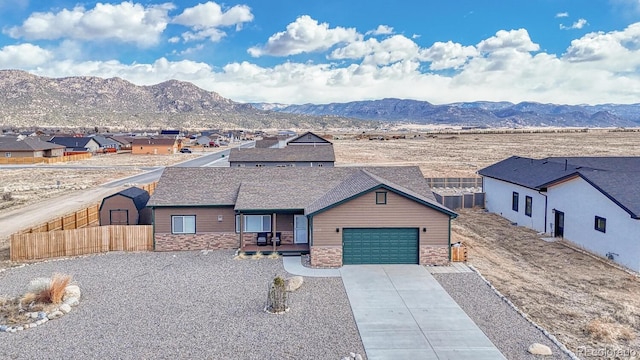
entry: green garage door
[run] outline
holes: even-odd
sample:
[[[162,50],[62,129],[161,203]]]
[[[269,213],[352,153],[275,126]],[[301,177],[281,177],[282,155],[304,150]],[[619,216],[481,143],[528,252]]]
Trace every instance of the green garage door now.
[[[345,228],[343,231],[343,262],[345,265],[354,264],[418,264],[418,228]]]

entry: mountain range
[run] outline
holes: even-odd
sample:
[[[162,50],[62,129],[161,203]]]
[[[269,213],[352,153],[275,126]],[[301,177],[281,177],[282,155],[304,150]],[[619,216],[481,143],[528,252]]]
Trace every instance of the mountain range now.
[[[188,82],[173,80],[150,86],[139,86],[119,78],[77,77],[55,78],[42,77],[18,70],[0,70],[0,126],[5,128],[16,127],[65,127],[82,128],[145,129],[172,128],[180,129],[233,128],[256,129],[277,129],[300,128],[305,129],[350,128],[364,126],[375,127],[377,123],[335,116],[314,116],[302,114],[293,114],[259,110],[249,104],[239,103],[223,97],[217,93],[204,90]]]
[[[464,102],[440,105],[435,105],[425,101],[387,98],[382,100],[360,101],[343,103],[291,105],[267,103],[252,104],[255,108],[293,114],[303,114],[321,116],[331,115],[368,120],[425,124],[440,124],[482,127],[519,127],[536,126],[573,127],[640,127],[640,104],[566,105],[546,104],[531,102],[523,102],[516,104],[508,102]]]
[[[231,128],[258,129],[337,129],[376,128],[389,123],[436,124],[481,127],[516,127],[539,126],[572,127],[640,127],[640,104],[561,105],[526,102],[515,104],[508,102],[466,102],[438,105],[424,101],[401,99],[388,99],[342,103],[293,105],[266,103],[253,104],[241,103],[222,97],[219,93],[204,90],[189,82],[171,80],[149,86],[139,86],[119,78],[77,77],[55,78],[42,77],[18,70],[0,70],[0,127],[67,127],[137,129],[175,128],[180,129]]]

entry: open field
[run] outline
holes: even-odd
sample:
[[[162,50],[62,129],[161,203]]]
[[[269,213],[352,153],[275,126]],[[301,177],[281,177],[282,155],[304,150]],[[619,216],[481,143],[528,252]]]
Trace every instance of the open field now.
[[[333,140],[336,154],[336,164],[343,165],[347,164],[408,165],[418,165],[426,177],[474,177],[476,171],[493,163],[513,155],[541,158],[551,156],[640,156],[640,132],[609,132],[605,130],[591,130],[585,133],[467,134],[442,134],[426,135],[420,140],[357,140],[353,139]]]

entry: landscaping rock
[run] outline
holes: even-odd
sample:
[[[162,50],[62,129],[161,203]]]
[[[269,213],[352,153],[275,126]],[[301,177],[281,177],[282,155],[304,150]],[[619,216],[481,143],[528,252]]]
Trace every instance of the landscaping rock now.
[[[53,312],[48,315],[48,319],[51,320],[57,319],[63,316],[64,314],[63,312],[58,310]]]
[[[363,358],[361,354],[355,354],[357,355],[353,358],[356,360],[363,360]]]
[[[37,318],[39,319],[43,319],[47,318],[47,313],[45,312],[38,312],[37,314]]]
[[[73,306],[77,306],[79,303],[79,302],[78,298],[74,297],[70,297],[65,300],[64,299],[64,304],[67,304],[73,307]]]
[[[63,301],[64,301],[68,298],[69,298],[73,297],[78,299],[81,297],[81,293],[80,288],[76,285],[70,285],[65,288],[65,292],[63,296]]]
[[[65,314],[69,313],[71,310],[71,306],[69,304],[65,303],[61,305],[60,304],[59,310]]]
[[[7,331],[8,327],[4,325],[0,325],[0,332],[5,332]]]
[[[292,276],[294,277],[287,278],[285,281],[285,288],[287,292],[292,292],[300,288],[303,283],[303,277],[301,276]]]
[[[552,355],[552,353],[551,349],[547,346],[539,343],[534,343],[529,346],[528,351],[530,353],[536,355],[543,355],[547,356]]]

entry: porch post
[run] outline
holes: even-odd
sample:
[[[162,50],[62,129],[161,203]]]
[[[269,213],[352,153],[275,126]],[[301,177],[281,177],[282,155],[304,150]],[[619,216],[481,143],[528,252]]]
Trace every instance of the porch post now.
[[[272,218],[272,237],[271,235],[273,249],[274,253],[276,250],[276,237],[275,239],[276,233],[276,213],[273,213]]]
[[[241,212],[239,214],[239,225],[240,229],[239,233],[240,239],[240,250],[241,252],[244,247],[243,235],[244,221],[243,216]]]

